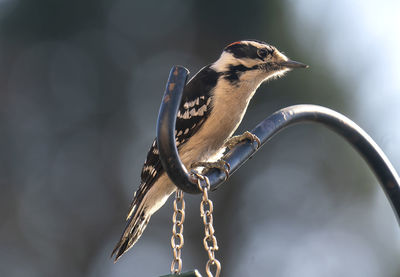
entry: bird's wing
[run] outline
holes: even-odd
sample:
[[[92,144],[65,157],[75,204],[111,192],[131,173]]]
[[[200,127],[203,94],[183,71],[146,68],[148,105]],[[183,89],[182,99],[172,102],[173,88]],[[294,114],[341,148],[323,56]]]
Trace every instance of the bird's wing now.
[[[178,149],[187,142],[188,139],[199,130],[212,110],[211,99],[212,88],[216,85],[218,78],[218,74],[207,65],[195,75],[188,83],[185,87],[176,120],[176,127],[175,136]],[[156,140],[155,138],[149,151],[141,172],[141,183],[138,190],[135,193],[126,219],[127,221],[125,229],[120,240],[114,249],[112,255],[116,252],[116,260],[131,247],[140,237],[151,215],[147,215],[145,209],[141,204],[145,196],[164,172],[159,157],[159,153]]]
[[[194,134],[198,131],[211,112],[211,98],[212,88],[216,85],[219,75],[208,65],[200,70],[188,83],[185,87],[176,120],[175,136],[178,149]],[[164,170],[159,159],[159,153],[156,139],[155,139],[149,151],[141,172],[141,184],[133,199],[127,219],[133,214],[135,209],[141,202],[145,195],[156,181],[162,174]]]
[[[185,87],[181,102],[176,119],[176,132],[175,136],[179,148],[183,144],[198,131],[210,114],[213,106],[211,105],[213,89],[216,85],[218,80],[219,74],[210,68],[210,64],[200,70],[188,83]]]
[[[159,158],[159,153],[156,138],[154,140],[151,147],[147,154],[147,156],[142,169],[141,174],[141,183],[138,189],[135,193],[126,219],[128,221],[136,211],[141,202],[146,194],[159,177],[161,176],[164,171],[162,167],[161,162]]]

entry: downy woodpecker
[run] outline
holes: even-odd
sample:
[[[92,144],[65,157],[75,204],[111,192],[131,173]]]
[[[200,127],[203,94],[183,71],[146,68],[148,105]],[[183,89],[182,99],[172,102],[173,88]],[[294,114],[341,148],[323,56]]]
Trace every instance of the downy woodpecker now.
[[[260,84],[269,79],[281,76],[292,68],[303,68],[308,66],[289,59],[274,47],[264,42],[253,40],[245,40],[228,44],[217,61],[201,69],[185,86],[176,121],[175,137],[181,160],[188,169],[198,166],[206,166],[208,162],[213,167],[227,146],[232,146],[232,141],[237,142],[244,139],[256,139],[248,132],[243,136],[231,137],[242,120],[250,101]],[[115,257],[115,261],[135,244],[142,234],[148,223],[152,214],[156,212],[176,189],[175,185],[171,182],[162,167],[159,156],[156,140],[154,140],[148,154],[141,173],[141,182],[139,188],[135,193],[126,220],[126,227],[119,241],[112,252]]]

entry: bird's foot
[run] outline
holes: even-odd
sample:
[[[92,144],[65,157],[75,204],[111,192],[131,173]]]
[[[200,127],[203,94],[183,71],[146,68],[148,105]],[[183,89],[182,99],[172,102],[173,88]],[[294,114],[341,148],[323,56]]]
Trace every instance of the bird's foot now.
[[[217,160],[219,161],[213,162],[196,162],[191,165],[191,168],[202,167],[203,167],[207,169],[215,168],[225,173],[226,176],[226,180],[229,176],[230,166],[225,160],[221,159]]]
[[[258,149],[261,145],[260,139],[255,135],[247,131],[246,131],[241,135],[234,136],[230,138],[225,142],[225,146],[229,148],[230,150],[234,148],[237,144],[246,140],[250,140],[252,142],[257,142],[257,148],[255,149]]]

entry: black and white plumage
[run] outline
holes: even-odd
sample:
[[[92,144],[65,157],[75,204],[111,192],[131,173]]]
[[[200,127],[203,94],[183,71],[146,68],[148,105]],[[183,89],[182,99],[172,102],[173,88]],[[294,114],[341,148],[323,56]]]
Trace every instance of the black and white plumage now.
[[[179,110],[177,114],[175,136],[178,149],[183,164],[189,169],[194,162],[203,161],[214,161],[218,159],[225,149],[224,144],[233,134],[242,120],[250,100],[261,83],[272,77],[281,75],[292,68],[299,67],[305,67],[305,65],[290,60],[274,47],[264,42],[253,40],[245,40],[232,43],[226,47],[217,61],[201,69],[185,86]],[[147,225],[151,215],[163,205],[169,196],[176,188],[170,181],[162,167],[156,141],[155,139],[148,153],[141,174],[141,184],[134,196],[127,218],[126,227],[119,241],[112,252],[116,260],[131,247],[136,243]]]

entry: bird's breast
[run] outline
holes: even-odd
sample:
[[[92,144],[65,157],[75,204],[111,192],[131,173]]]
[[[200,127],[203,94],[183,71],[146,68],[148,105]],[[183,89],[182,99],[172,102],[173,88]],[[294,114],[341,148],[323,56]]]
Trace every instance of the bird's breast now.
[[[187,167],[192,163],[196,161],[205,161],[207,160],[221,150],[225,142],[235,131],[239,125],[246,111],[250,98],[239,95],[230,95],[230,97],[226,97],[220,93],[214,93],[212,100],[212,111],[207,119],[199,130],[182,147],[179,152],[180,152],[182,161]],[[227,91],[223,93],[230,93]]]

